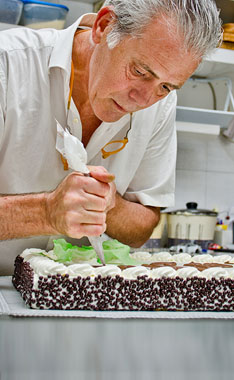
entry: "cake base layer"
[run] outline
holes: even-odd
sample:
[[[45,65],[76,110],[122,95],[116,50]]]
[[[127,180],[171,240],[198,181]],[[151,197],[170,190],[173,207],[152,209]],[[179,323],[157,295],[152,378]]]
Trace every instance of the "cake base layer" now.
[[[22,257],[18,256],[15,263],[15,272],[13,278],[13,283],[16,288],[21,294],[25,302],[29,307],[39,309],[82,310],[133,310],[150,311],[154,310],[183,311],[234,311],[234,280],[229,278],[210,279],[195,277],[184,279],[179,277],[154,279],[144,276],[140,276],[136,279],[126,279],[117,275],[114,277],[102,277],[99,275],[93,279],[89,277],[81,277],[71,278],[67,275],[55,274],[57,275],[40,276],[35,285],[34,273],[29,263],[24,261]]]

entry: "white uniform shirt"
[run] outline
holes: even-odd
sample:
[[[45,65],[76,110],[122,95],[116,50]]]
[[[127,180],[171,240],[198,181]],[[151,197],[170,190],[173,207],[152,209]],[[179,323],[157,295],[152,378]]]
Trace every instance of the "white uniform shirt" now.
[[[13,194],[39,192],[53,190],[68,173],[63,168],[59,153],[55,150],[57,133],[55,117],[62,126],[66,126],[67,105],[69,90],[73,37],[81,18],[76,23],[64,30],[43,29],[39,31],[22,28],[12,29],[0,32],[0,194]],[[174,204],[174,193],[176,150],[176,136],[175,125],[176,95],[174,91],[165,98],[149,108],[133,114],[132,128],[128,135],[129,141],[125,149],[117,154],[106,159],[102,159],[100,150],[107,142],[123,138],[128,130],[130,117],[126,115],[114,123],[107,123],[103,122],[93,134],[86,148],[88,155],[88,165],[104,165],[110,172],[115,174],[117,190],[127,200],[139,202],[145,205],[166,207]],[[1,270],[3,261],[8,261],[8,268],[13,266],[14,257],[26,247],[36,247],[45,248],[49,237],[34,237],[32,238],[1,242],[0,264],[0,274],[7,272]],[[72,134],[82,139],[82,129],[79,114],[72,101],[69,122]]]

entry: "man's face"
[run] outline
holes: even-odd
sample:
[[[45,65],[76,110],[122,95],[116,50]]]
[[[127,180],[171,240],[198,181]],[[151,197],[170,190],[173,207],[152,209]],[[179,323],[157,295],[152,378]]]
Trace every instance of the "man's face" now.
[[[96,44],[91,58],[89,70],[89,97],[92,108],[95,114],[101,121],[112,122],[119,120],[125,114],[146,108],[167,96],[169,92],[175,89],[180,88],[183,84],[194,71],[199,63],[191,54],[183,52],[182,43],[179,37],[172,37],[173,34],[168,32],[168,25],[165,20],[161,19],[156,22],[152,22],[145,30],[141,38],[126,38],[111,51],[108,47],[106,41],[107,30],[104,30],[99,40]]]

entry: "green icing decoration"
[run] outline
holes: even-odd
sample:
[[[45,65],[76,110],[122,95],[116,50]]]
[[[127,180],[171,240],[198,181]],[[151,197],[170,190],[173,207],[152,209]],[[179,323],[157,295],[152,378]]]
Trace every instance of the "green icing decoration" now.
[[[54,253],[57,257],[57,261],[61,262],[61,263],[74,261],[78,259],[83,261],[90,260],[93,258],[96,258],[96,254],[94,250],[91,246],[86,247],[86,246],[79,247],[67,242],[66,241],[65,239],[58,239],[53,241],[54,243],[54,250],[53,248]]]
[[[140,263],[133,259],[129,256],[130,251],[130,247],[121,243],[117,240],[109,240],[103,242],[103,249],[104,253],[105,261],[107,264],[111,264],[132,265],[140,265],[138,264]],[[101,263],[100,259],[98,257],[98,262]]]
[[[99,263],[101,263],[100,259],[97,256],[92,246],[85,246],[79,247],[65,241],[65,239],[58,239],[54,241],[54,253],[57,257],[57,261],[63,263],[67,263],[78,260],[83,261],[92,260],[90,259],[96,258]],[[129,256],[130,251],[130,247],[121,243],[117,240],[109,240],[103,242],[103,248],[105,260],[106,264],[134,265],[139,265],[140,263]]]

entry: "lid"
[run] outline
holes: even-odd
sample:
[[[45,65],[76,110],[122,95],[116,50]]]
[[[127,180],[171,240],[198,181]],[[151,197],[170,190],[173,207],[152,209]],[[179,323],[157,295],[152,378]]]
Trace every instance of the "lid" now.
[[[187,214],[196,215],[202,215],[213,216],[217,216],[217,212],[211,210],[201,209],[197,209],[198,204],[195,202],[189,202],[187,203],[186,204],[187,209],[176,210],[168,212],[168,214],[184,214],[189,215]]]
[[[69,8],[67,6],[59,4],[52,3],[36,0],[23,0],[21,1],[25,4],[34,4],[45,5],[57,7],[67,9],[65,10],[69,11]]]

